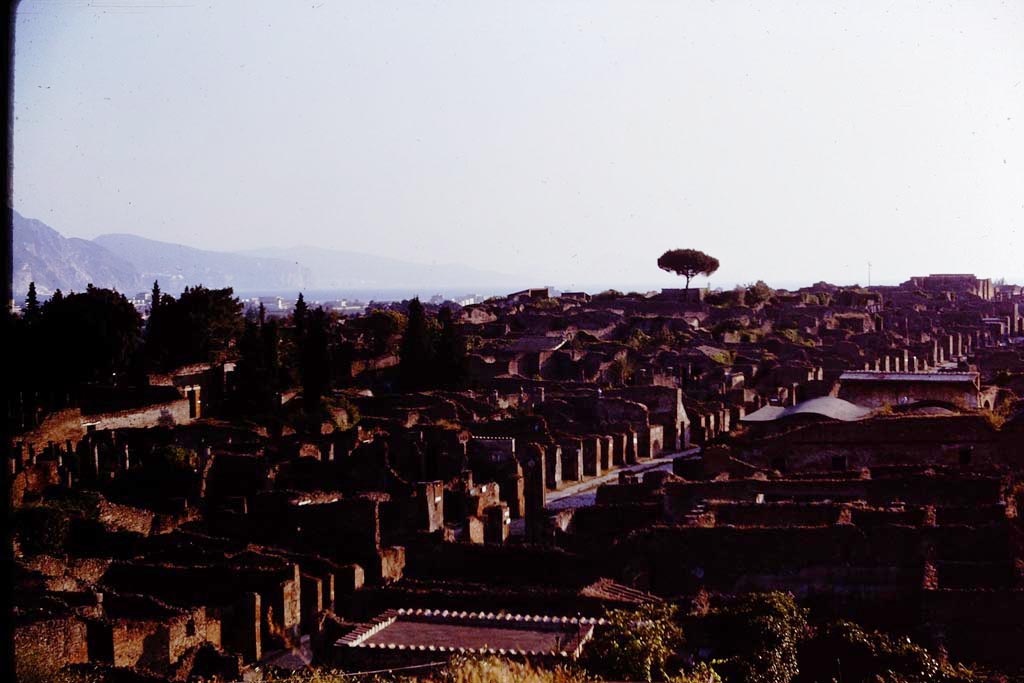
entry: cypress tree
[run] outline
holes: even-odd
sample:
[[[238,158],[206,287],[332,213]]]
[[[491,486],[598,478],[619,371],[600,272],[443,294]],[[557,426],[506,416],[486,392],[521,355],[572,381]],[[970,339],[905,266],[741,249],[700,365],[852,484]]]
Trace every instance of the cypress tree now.
[[[301,349],[301,364],[300,369],[303,392],[303,409],[310,418],[318,414],[322,399],[329,389],[330,383],[330,370],[328,340],[328,324],[327,315],[320,306],[308,316],[305,340]]]
[[[26,323],[31,325],[37,323],[40,317],[40,307],[34,281],[29,283],[29,285],[23,317]]]
[[[408,319],[399,354],[399,376],[402,389],[409,391],[416,391],[424,389],[429,385],[432,373],[433,345],[423,305],[416,297],[409,303]]]
[[[151,318],[157,311],[161,302],[161,292],[158,281],[156,279],[153,284],[151,296],[150,313]]]
[[[308,316],[308,307],[305,302],[303,294],[300,292],[296,301],[293,313],[293,317],[296,333],[296,338],[301,342],[305,334],[306,323]]]
[[[458,388],[462,386],[466,378],[467,372],[467,353],[465,340],[455,322],[451,310],[446,306],[439,311],[438,320],[440,327],[438,337],[435,368],[436,376],[435,385],[444,388]]]

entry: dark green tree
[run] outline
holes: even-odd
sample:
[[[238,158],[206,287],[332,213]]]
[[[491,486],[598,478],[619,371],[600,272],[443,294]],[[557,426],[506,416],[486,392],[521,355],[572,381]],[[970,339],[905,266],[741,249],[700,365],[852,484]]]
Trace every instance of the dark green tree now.
[[[468,372],[467,364],[468,360],[466,341],[454,319],[451,309],[446,306],[440,309],[437,318],[439,326],[436,349],[436,357],[434,365],[435,373],[435,386],[448,389],[460,388],[464,385]]]
[[[41,313],[41,309],[38,298],[34,281],[29,284],[26,300],[26,304],[23,313],[23,318],[28,325],[34,325],[39,321]]]
[[[306,334],[301,350],[300,376],[302,385],[302,403],[304,412],[311,418],[320,414],[324,397],[330,389],[329,315],[319,306],[310,313],[306,322]]]
[[[279,356],[279,337],[276,323],[272,321],[261,322],[251,308],[245,322],[243,332],[238,341],[238,359],[236,364],[233,403],[235,409],[240,415],[263,416],[275,414],[280,406],[280,391],[283,381]]]
[[[151,293],[150,316],[157,312],[161,302],[161,291],[159,285],[158,280],[154,280]]]
[[[405,391],[419,391],[428,387],[433,377],[432,366],[434,359],[434,346],[431,331],[423,306],[417,297],[410,302],[405,332],[402,339],[399,355],[399,382]]]
[[[378,356],[386,353],[394,349],[393,339],[404,331],[407,323],[406,316],[397,311],[380,309],[374,309],[365,315],[353,321],[353,326],[361,332],[364,345],[372,355]]]
[[[39,339],[46,357],[50,359],[44,371],[49,377],[51,385],[65,389],[82,381],[109,381],[129,368],[141,341],[141,319],[135,308],[123,295],[111,290],[94,287],[90,285],[84,293],[72,294],[57,300],[51,299],[44,308]]]
[[[305,332],[306,321],[308,316],[308,307],[304,299],[304,295],[300,292],[296,301],[293,313],[293,322],[295,329],[297,339],[301,340],[304,336]]]
[[[234,297],[232,288],[210,289],[200,286],[186,287],[178,299],[163,294],[155,313],[151,313],[146,332],[146,351],[151,363],[164,369],[168,369],[189,363],[204,362],[219,362],[226,359],[235,341],[243,331],[244,321],[241,302]]]

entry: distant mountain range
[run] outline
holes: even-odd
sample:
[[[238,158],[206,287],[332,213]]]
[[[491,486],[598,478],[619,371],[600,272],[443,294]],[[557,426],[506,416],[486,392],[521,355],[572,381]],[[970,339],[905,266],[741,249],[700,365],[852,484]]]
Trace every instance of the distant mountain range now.
[[[26,218],[14,211],[13,226],[14,295],[17,299],[24,295],[33,280],[40,296],[48,296],[58,288],[65,292],[84,290],[88,284],[116,289],[129,295],[148,290],[157,279],[163,291],[177,294],[186,286],[231,287],[240,292],[293,292],[305,289],[319,290],[389,288],[496,287],[514,288],[527,286],[523,278],[455,264],[424,264],[377,256],[311,247],[248,250],[235,253],[211,251],[124,234],[101,235],[93,240],[66,237],[39,220]]]

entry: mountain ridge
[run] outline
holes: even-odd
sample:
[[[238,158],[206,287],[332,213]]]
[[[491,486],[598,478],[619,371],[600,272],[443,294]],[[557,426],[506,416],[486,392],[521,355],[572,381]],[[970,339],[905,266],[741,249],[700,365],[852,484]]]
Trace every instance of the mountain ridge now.
[[[452,288],[524,287],[525,278],[454,263],[414,263],[391,257],[308,246],[259,248],[234,251],[215,251],[147,238],[129,233],[107,233],[90,240],[65,236],[39,219],[26,218],[14,210],[13,252],[15,297],[24,295],[33,280],[40,296],[51,296],[55,290],[80,291],[91,285],[116,289],[130,295],[148,290],[156,279],[165,293],[177,294],[186,286],[231,287],[240,292],[320,290],[351,288]]]

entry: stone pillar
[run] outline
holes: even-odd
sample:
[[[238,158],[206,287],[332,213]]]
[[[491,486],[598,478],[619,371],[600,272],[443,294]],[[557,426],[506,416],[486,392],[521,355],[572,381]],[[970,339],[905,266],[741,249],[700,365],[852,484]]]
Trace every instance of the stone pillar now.
[[[321,577],[322,585],[322,596],[323,608],[333,611],[335,608],[335,573],[327,572]]]
[[[486,543],[497,544],[504,544],[509,535],[511,519],[507,504],[503,503],[490,506],[484,510],[485,519],[484,526],[484,539]]]
[[[525,490],[524,477],[521,473],[521,468],[517,468],[519,473],[504,479],[501,483],[499,489],[501,499],[508,504],[511,517],[517,519],[523,516],[523,512],[525,508]]]
[[[624,465],[626,461],[626,443],[627,435],[620,433],[612,435],[612,464],[617,467],[620,467]]]
[[[600,446],[598,437],[591,436],[583,438],[583,471],[585,475],[590,477],[601,476],[602,472],[600,457]]]
[[[244,593],[241,599],[230,608],[229,613],[222,630],[222,640],[224,648],[229,651],[241,654],[244,662],[249,663],[256,662],[262,658],[261,627],[262,608],[260,595],[254,592]]]
[[[545,451],[539,444],[527,444],[526,459],[523,466],[524,500],[525,504],[524,517],[525,536],[528,542],[538,543],[543,541],[547,518],[545,510]]]
[[[613,437],[605,435],[599,438],[600,459],[600,463],[602,470],[607,471],[612,468]]]
[[[565,441],[561,445],[562,477],[563,481],[578,481],[583,479],[583,450],[579,441]]]
[[[463,530],[463,541],[472,544],[484,544],[484,521],[479,517],[473,515],[469,515],[464,519]]]
[[[302,573],[301,578],[300,600],[301,618],[301,627],[303,632],[309,633],[315,630],[318,616],[323,609],[323,584],[321,579]]]
[[[94,479],[98,481],[100,472],[100,458],[99,443],[93,443],[92,448],[91,459],[89,465],[89,473]]]
[[[545,463],[545,484],[547,488],[553,490],[558,488],[562,481],[562,462],[561,447],[557,444],[552,444],[547,447]]]
[[[442,481],[417,482],[417,491],[418,505],[416,527],[432,533],[444,525],[444,485]]]

